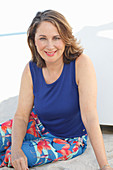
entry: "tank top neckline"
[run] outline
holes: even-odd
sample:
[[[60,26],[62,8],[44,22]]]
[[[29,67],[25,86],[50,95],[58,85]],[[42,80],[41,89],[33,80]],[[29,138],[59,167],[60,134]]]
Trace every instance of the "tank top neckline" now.
[[[41,74],[43,81],[46,86],[51,86],[55,84],[62,78],[65,68],[65,62],[61,73],[57,80],[56,80],[52,83],[49,84],[47,83],[46,82],[43,75],[42,68],[41,69]]]

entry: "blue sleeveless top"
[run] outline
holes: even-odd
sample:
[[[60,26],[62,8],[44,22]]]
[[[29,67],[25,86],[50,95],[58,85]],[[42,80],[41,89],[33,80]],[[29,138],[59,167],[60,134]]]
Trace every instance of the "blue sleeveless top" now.
[[[87,133],[82,121],[79,103],[78,87],[75,80],[75,60],[70,63],[71,64],[65,64],[64,62],[64,66],[62,72],[60,76],[56,81],[51,84],[47,84],[43,76],[42,69],[37,66],[34,62],[30,61],[29,63],[33,84],[34,104],[34,109],[38,116],[41,122],[47,130],[48,131],[52,134],[58,137],[65,137],[63,138],[69,137],[67,138],[80,137]]]

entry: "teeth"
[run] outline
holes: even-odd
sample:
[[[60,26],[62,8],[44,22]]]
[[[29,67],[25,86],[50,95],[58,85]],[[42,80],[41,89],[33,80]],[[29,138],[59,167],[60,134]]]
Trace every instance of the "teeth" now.
[[[49,54],[53,54],[55,52],[46,52]]]
[[[57,52],[55,51],[51,52],[47,52],[45,51],[48,56],[55,56],[53,55]]]

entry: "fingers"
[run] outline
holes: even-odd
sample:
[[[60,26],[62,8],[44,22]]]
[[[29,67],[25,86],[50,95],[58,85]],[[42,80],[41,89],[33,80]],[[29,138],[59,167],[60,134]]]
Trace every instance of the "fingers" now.
[[[15,170],[28,170],[27,159],[28,158],[25,158],[21,157],[21,158],[14,161],[12,163]]]
[[[12,149],[12,150],[11,156],[12,164],[15,170],[27,170],[28,169],[28,165],[27,158],[23,151],[20,149],[14,150],[16,149]]]
[[[13,162],[12,163],[15,170],[20,170],[18,169],[22,170],[21,167],[20,162],[17,160],[16,160]]]
[[[22,159],[24,158],[21,159],[21,164],[22,170],[27,170],[28,168],[27,162],[27,158]]]

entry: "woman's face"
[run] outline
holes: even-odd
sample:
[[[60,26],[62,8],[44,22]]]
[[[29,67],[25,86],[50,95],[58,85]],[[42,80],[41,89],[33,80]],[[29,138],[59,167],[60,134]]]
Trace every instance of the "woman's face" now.
[[[41,57],[45,60],[46,64],[48,63],[52,63],[58,61],[60,58],[62,61],[63,57],[63,53],[65,48],[65,45],[59,34],[57,29],[52,23],[45,21],[43,21],[39,26],[36,31],[35,38],[35,43],[37,50]]]

